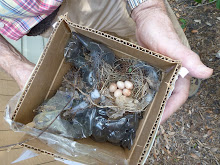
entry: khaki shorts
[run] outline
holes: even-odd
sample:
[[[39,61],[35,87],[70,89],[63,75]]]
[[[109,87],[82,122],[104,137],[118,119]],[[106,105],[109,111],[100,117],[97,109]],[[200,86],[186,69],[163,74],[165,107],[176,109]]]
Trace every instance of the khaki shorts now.
[[[136,42],[135,35],[135,23],[129,15],[126,9],[126,4],[125,0],[79,0],[64,0],[56,17],[54,23],[57,21],[59,16],[68,13],[68,18],[73,22],[85,26],[98,30],[112,34],[131,41]],[[176,18],[171,8],[166,0],[165,0],[167,12],[172,22],[174,27],[180,38],[183,44],[189,47],[189,45],[185,35]],[[51,28],[41,36],[48,37],[52,33],[52,28]]]

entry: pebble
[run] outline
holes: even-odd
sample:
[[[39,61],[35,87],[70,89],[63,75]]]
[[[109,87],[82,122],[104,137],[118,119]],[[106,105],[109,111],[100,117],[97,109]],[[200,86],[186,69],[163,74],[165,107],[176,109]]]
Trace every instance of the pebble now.
[[[215,153],[216,152],[218,151],[218,148],[211,148],[211,152]]]
[[[201,24],[201,20],[194,20],[194,22]]]
[[[220,58],[220,50],[216,53],[216,57],[219,58]]]
[[[205,23],[209,26],[212,26],[212,24],[208,22]]]

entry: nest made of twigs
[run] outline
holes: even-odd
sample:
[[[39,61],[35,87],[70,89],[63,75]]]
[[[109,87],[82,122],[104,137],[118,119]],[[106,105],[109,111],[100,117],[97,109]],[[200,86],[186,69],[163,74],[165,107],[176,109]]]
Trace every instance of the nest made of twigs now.
[[[127,80],[133,83],[134,87],[132,91],[132,93],[131,97],[134,99],[141,100],[142,97],[146,95],[149,91],[149,87],[148,82],[149,82],[149,78],[145,76],[141,68],[135,68],[133,67],[136,62],[136,60],[126,59],[120,59],[116,61],[114,66],[112,67],[106,63],[104,63],[100,71],[99,70],[100,76],[100,84],[99,89],[100,87],[100,93],[109,89],[109,85],[112,83],[116,83],[118,81],[125,81]]]
[[[100,108],[110,108],[112,111],[109,116],[112,118],[116,118],[123,115],[126,112],[139,112],[144,111],[146,107],[149,103],[144,100],[147,94],[152,91],[149,86],[149,84],[151,81],[149,77],[147,76],[142,68],[135,67],[135,64],[139,61],[132,59],[119,59],[111,66],[103,61],[102,65],[97,69],[97,73],[98,82],[96,87],[100,94],[102,99],[101,98],[102,102],[96,103],[91,99],[89,92],[91,91],[84,92],[81,90],[86,88],[85,84],[82,83],[82,79],[77,73],[75,69],[74,74],[67,74],[67,79],[71,80],[72,83],[79,92],[87,97],[92,106],[96,106]],[[115,98],[112,93],[109,92],[109,85],[118,81],[125,81],[128,80],[133,83],[134,89],[133,87],[131,96],[127,97],[123,96],[119,98]]]

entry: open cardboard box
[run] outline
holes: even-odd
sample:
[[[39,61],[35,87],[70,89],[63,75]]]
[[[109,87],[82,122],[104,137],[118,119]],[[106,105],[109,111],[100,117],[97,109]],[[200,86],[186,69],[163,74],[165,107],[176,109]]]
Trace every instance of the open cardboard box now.
[[[149,64],[162,70],[163,72],[163,77],[160,88],[151,104],[149,105],[144,113],[144,117],[140,122],[139,126],[133,146],[131,150],[127,150],[109,143],[101,143],[95,142],[90,139],[85,139],[78,142],[96,146],[121,156],[122,159],[126,159],[129,165],[144,164],[152,146],[160,123],[160,121],[166,102],[175,82],[179,70],[181,66],[180,62],[169,58],[129,42],[102,32],[75,24],[69,21],[67,18],[63,17],[57,23],[47,45],[36,66],[18,102],[11,120],[24,124],[27,124],[32,121],[35,115],[33,111],[35,109],[45,100],[53,96],[61,84],[63,77],[70,67],[70,65],[64,61],[64,50],[72,31],[80,33],[106,45],[112,49],[117,57],[132,58],[136,58],[145,61]],[[48,146],[44,143],[37,139],[22,144],[22,146],[56,157],[76,161],[87,164],[87,161],[91,159],[89,156],[76,159],[76,158],[61,155],[53,149]],[[30,135],[26,135],[20,140],[22,141],[30,137]]]

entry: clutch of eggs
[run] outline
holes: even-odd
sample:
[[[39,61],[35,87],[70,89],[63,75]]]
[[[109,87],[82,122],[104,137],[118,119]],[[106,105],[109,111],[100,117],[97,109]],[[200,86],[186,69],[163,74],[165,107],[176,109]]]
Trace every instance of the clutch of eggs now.
[[[116,82],[118,83],[111,83],[109,87],[109,90],[112,94],[113,92],[115,97],[119,97],[123,95],[126,96],[130,96],[132,92],[131,91],[133,88],[133,83],[129,81],[124,81],[126,82],[120,81]]]

